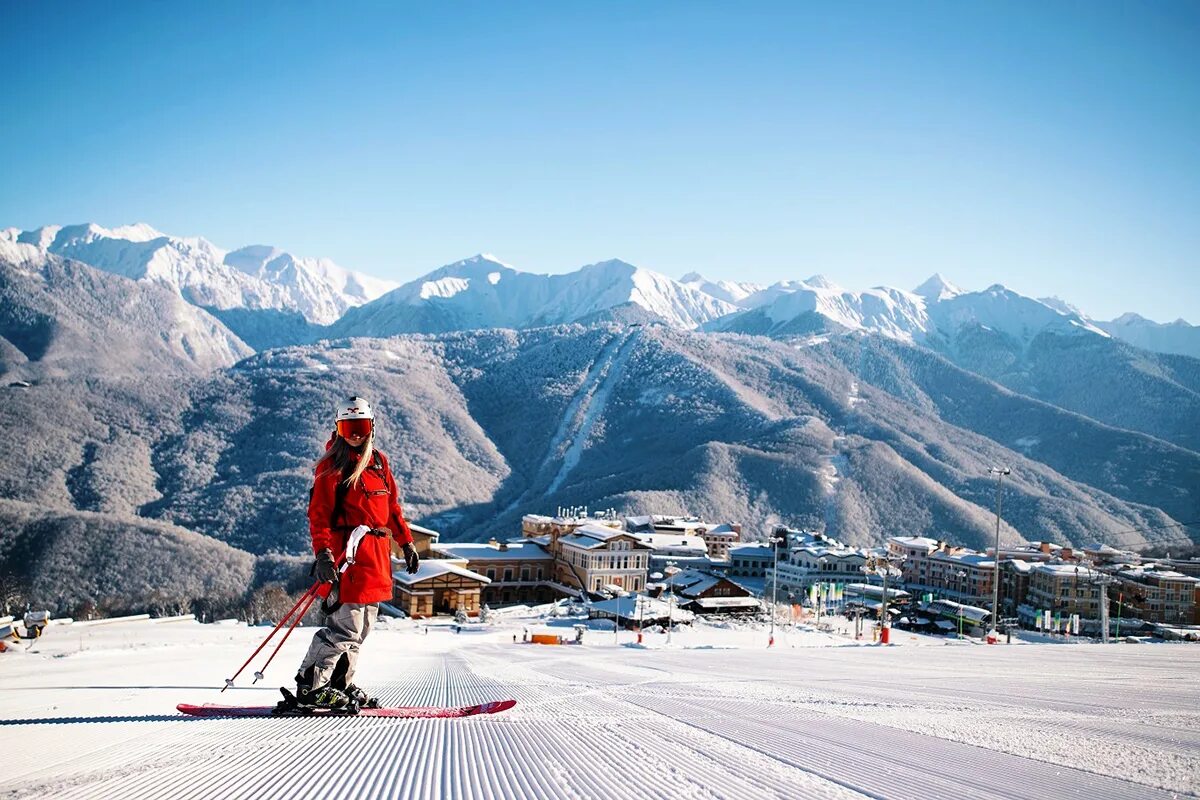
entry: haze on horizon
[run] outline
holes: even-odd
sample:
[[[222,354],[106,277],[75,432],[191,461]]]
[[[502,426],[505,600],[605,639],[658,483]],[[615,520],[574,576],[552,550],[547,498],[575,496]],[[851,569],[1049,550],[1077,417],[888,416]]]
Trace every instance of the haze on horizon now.
[[[1100,320],[1132,310],[1159,321],[1196,320],[1200,265],[1200,7],[1187,2],[970,6],[935,1],[897,8],[851,3],[832,8],[766,3],[736,9],[718,4],[456,6],[395,8],[381,3],[344,8],[308,2],[271,6],[59,3],[7,7],[0,28],[1,149],[6,177],[0,196],[0,228],[95,222],[110,227],[142,221],[171,234],[204,236],[225,249],[264,243],[400,282],[477,252],[489,252],[525,271],[561,272],[613,257],[676,277],[695,270],[710,278],[770,283],[822,274],[851,290],[884,284],[910,289],[936,271],[969,290],[999,282],[1029,296],[1059,296]]]

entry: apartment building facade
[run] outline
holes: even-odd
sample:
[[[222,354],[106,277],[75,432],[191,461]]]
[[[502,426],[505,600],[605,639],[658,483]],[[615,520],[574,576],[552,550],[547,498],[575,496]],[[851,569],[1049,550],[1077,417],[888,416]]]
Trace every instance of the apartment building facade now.
[[[1110,592],[1110,596],[1119,597],[1124,606],[1123,613],[1127,616],[1134,616],[1145,621],[1177,626],[1200,625],[1200,578],[1187,575],[1177,571],[1155,565],[1135,565],[1115,571],[1116,584]]]
[[[887,547],[889,556],[903,560],[900,566],[903,584],[915,594],[930,593],[939,598],[946,598],[965,605],[991,607],[996,561],[992,557],[927,537],[890,537]]]

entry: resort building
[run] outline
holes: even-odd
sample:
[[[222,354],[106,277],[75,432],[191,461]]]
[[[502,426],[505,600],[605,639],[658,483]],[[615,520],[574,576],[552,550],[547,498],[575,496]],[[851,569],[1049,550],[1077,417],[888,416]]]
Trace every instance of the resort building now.
[[[1149,622],[1155,622],[1173,626],[1200,625],[1200,578],[1186,575],[1180,572],[1155,565],[1130,565],[1117,570],[1114,575],[1118,583],[1110,589],[1109,596],[1114,599],[1120,596],[1124,605],[1123,614]]]
[[[537,604],[551,602],[562,594],[556,590],[553,578],[555,573],[554,558],[545,548],[532,541],[524,540],[500,543],[493,539],[486,543],[449,543],[437,546],[435,550],[441,557],[460,560],[473,572],[484,575],[489,582],[482,590],[481,603],[493,606],[516,603]]]

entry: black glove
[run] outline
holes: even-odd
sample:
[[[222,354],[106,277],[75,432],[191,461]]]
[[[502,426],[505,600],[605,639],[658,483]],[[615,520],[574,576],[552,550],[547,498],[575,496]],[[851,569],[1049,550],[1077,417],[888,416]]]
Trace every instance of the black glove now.
[[[314,566],[314,573],[317,580],[322,583],[326,583],[334,581],[337,576],[337,572],[334,558],[330,550],[327,548],[322,550],[317,554]]]
[[[418,572],[420,561],[417,551],[412,543],[405,543],[402,549],[406,567],[407,574],[414,574]]]

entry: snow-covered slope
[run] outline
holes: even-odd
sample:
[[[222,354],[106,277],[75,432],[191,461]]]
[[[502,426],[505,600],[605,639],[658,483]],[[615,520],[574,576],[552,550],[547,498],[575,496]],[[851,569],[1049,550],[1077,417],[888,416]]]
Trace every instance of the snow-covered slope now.
[[[219,320],[156,283],[137,283],[73,260],[38,251],[35,247],[0,239],[0,372],[35,379],[52,375],[81,380],[85,375],[173,374],[181,370],[204,372],[229,366],[253,352]]]
[[[229,253],[202,238],[169,236],[142,223],[110,229],[93,224],[50,226],[20,233],[11,228],[2,233],[7,245],[21,244],[141,281],[165,285],[193,304],[216,310],[243,309],[297,312],[311,323],[331,324],[349,308],[371,300],[396,285],[346,270],[327,260],[301,258],[264,246],[253,246]]]
[[[893,646],[880,648],[844,635],[848,623],[832,616],[839,633],[822,634],[807,624],[780,626],[770,650],[764,623],[698,622],[666,633],[648,629],[637,647],[630,631],[587,630],[582,645],[547,647],[518,643],[523,631],[552,631],[573,639],[572,624],[597,625],[583,618],[497,612],[492,626],[470,624],[457,636],[448,622],[381,619],[364,645],[355,681],[386,704],[453,704],[512,698],[518,705],[500,715],[457,719],[376,720],[359,718],[189,719],[175,713],[178,702],[273,705],[315,632],[311,626],[295,632],[257,685],[247,676],[222,695],[222,682],[262,640],[268,628],[167,619],[50,626],[31,652],[0,653],[0,723],[7,760],[0,791],[7,798],[287,798],[291,800],[656,798],[704,798],[708,800],[1028,800],[1070,797],[1122,800],[1194,797],[1200,731],[1194,645],[1020,644],[975,647],[975,641],[893,633]]]
[[[45,253],[35,245],[20,241],[21,231],[15,228],[0,229],[0,261],[25,269],[34,269],[45,262]]]
[[[675,327],[690,328],[738,310],[736,306],[660,274],[617,260],[595,263],[563,275],[542,275],[519,271],[489,255],[482,254],[443,267],[398,288],[372,302],[348,312],[332,330],[339,336],[385,336],[413,332],[438,332],[493,327],[516,328],[572,322],[627,304],[637,305]]]
[[[1183,318],[1170,323],[1158,323],[1143,317],[1135,313],[1129,312],[1109,322],[1095,322],[1097,326],[1115,337],[1147,350],[1161,353],[1183,355],[1200,358],[1200,326],[1190,325]]]

